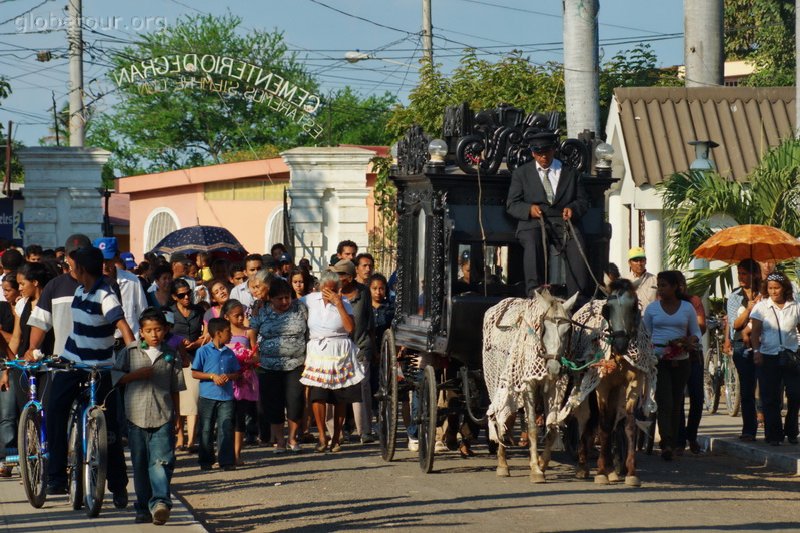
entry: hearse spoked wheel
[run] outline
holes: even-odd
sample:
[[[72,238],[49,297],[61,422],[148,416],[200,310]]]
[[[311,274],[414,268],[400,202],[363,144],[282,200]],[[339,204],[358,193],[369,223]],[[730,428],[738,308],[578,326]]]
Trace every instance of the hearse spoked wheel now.
[[[418,427],[419,439],[419,461],[421,470],[425,473],[430,473],[433,468],[435,442],[436,438],[437,416],[437,387],[435,371],[433,366],[429,365],[424,370],[423,378],[420,383],[419,394],[419,423]]]
[[[377,394],[378,406],[379,439],[382,459],[387,462],[392,461],[396,447],[398,411],[398,382],[397,363],[395,339],[392,330],[388,329],[383,335],[380,354],[379,375],[379,385]]]

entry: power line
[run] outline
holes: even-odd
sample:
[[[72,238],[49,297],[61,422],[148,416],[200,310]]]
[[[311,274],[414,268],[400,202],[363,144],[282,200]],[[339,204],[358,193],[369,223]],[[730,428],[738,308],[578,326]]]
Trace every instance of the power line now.
[[[319,5],[351,18],[363,21],[376,26],[407,34],[408,35],[415,35],[421,32],[410,32],[406,30],[390,26],[356,15],[347,12],[326,4],[318,0],[308,0],[311,2]]]
[[[3,21],[0,21],[0,26],[7,24],[7,23],[12,22],[28,14],[42,6],[51,1],[52,0],[43,0],[42,2],[36,5],[20,14]]]

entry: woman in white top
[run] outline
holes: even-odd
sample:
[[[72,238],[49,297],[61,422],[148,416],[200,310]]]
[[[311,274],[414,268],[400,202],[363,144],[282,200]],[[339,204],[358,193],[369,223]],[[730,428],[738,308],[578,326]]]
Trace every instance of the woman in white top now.
[[[786,437],[791,444],[798,444],[798,411],[800,407],[800,377],[795,369],[787,369],[779,364],[779,352],[784,349],[796,352],[798,348],[798,325],[800,325],[800,306],[794,301],[792,285],[784,275],[776,272],[767,276],[767,290],[769,298],[760,300],[750,313],[752,324],[751,341],[757,373],[764,417],[765,440],[776,447]],[[786,418],[783,425],[780,416],[782,383],[785,387],[788,403]]]
[[[309,397],[319,434],[319,443],[316,448],[316,452],[324,452],[326,448],[326,404],[334,404],[334,424],[329,451],[336,453],[341,450],[339,441],[347,404],[361,401],[361,382],[365,376],[362,366],[357,361],[358,348],[350,337],[355,327],[352,308],[346,298],[340,296],[341,284],[337,273],[326,271],[320,277],[321,292],[310,293],[302,298],[308,309],[308,325],[309,333],[304,370],[300,382],[309,387]]]
[[[656,394],[658,427],[661,440],[661,455],[664,460],[671,460],[679,429],[681,410],[684,404],[684,391],[691,371],[689,352],[698,342],[701,335],[695,310],[680,291],[680,273],[675,271],[664,271],[657,274],[657,289],[658,299],[647,306],[643,318],[643,324],[651,336],[655,352],[659,359]]]

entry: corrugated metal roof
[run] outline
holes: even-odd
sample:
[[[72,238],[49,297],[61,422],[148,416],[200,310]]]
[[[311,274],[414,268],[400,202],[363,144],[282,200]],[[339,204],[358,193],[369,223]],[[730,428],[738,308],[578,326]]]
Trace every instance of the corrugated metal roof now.
[[[650,87],[646,88],[617,88],[614,92],[619,107],[618,112],[633,181],[638,186],[645,184],[655,185],[674,173],[686,171],[695,157],[693,147],[686,143],[693,140],[712,140],[720,144],[710,152],[720,174],[742,181],[756,167],[762,155],[785,139],[792,137],[795,127],[795,88],[703,87],[691,88]]]

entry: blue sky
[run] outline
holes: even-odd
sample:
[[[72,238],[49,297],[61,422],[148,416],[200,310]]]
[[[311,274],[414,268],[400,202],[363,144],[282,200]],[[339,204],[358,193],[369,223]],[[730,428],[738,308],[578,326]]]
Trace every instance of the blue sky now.
[[[187,14],[231,12],[242,17],[244,28],[277,29],[284,32],[285,39],[320,82],[323,94],[349,85],[362,95],[392,93],[404,101],[418,79],[416,67],[420,54],[421,0],[136,0],[83,0],[84,24],[95,32],[84,30],[84,39],[93,50],[111,51],[145,31],[155,31]],[[14,138],[35,146],[40,137],[47,135],[52,115],[52,92],[59,107],[67,100],[68,72],[66,50],[65,0],[0,0],[0,74],[9,79],[14,93],[0,106],[0,122],[15,121]],[[524,49],[532,62],[562,61],[562,0],[431,0],[435,58],[447,72],[455,66],[465,45],[477,48],[479,54],[491,60],[514,48]],[[650,43],[658,56],[660,66],[682,64],[683,1],[677,0],[602,0],[599,18],[601,51],[605,59],[644,40]],[[86,54],[85,76],[87,99],[96,99],[97,112],[109,112],[114,106],[113,96],[98,97],[111,87],[101,53]],[[346,51],[357,50],[379,57],[352,64],[343,60]],[[47,63],[36,62],[35,50],[50,49],[55,58]]]

